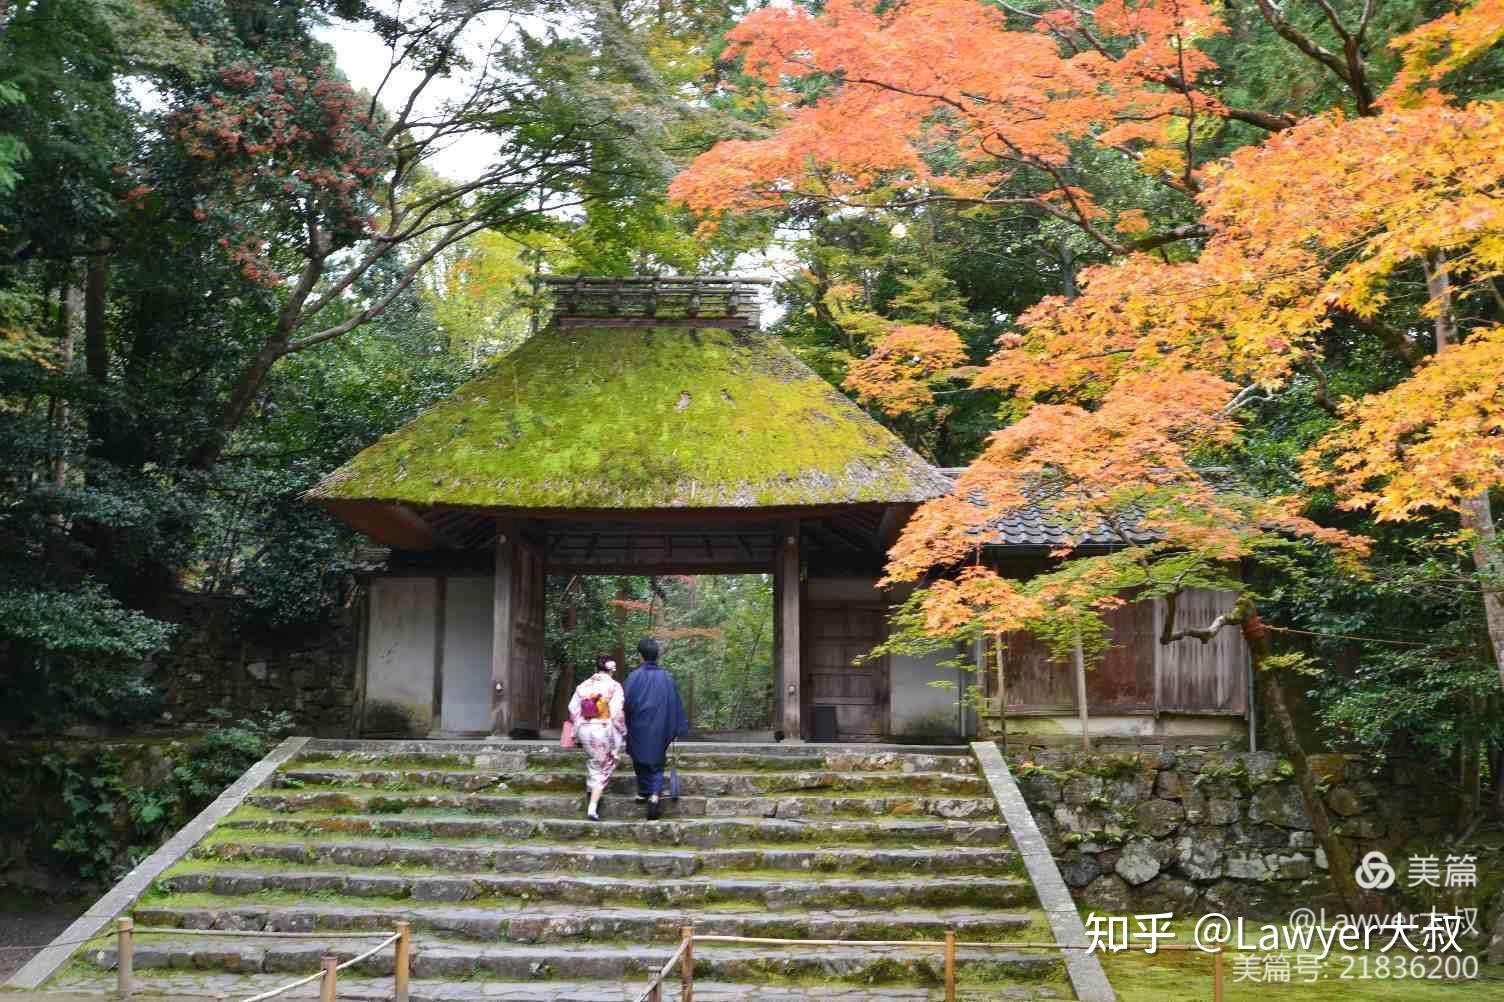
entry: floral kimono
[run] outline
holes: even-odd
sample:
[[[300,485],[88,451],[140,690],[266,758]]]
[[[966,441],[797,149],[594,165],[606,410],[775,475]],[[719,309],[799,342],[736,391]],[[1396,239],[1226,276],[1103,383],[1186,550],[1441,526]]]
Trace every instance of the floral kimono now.
[[[586,753],[589,786],[593,790],[602,790],[609,781],[618,763],[626,732],[623,689],[608,672],[598,672],[578,686],[569,703],[569,713],[574,726],[576,739]],[[587,713],[586,704],[592,702],[597,711],[593,714]]]

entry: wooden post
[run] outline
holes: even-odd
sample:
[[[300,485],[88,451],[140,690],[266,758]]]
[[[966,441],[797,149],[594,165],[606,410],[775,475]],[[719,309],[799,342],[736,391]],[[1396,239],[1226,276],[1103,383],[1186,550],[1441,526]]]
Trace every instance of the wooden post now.
[[[133,982],[133,919],[129,917],[120,917],[117,922],[117,983],[119,998],[128,1000],[132,995]]]
[[[498,534],[495,545],[493,596],[493,632],[491,662],[491,736],[508,738],[513,728],[513,679],[512,648],[515,615],[513,588],[517,527],[511,519],[496,519]]]
[[[781,727],[787,740],[801,740],[801,640],[800,523],[796,518],[780,523],[774,563],[775,611],[779,628],[779,663],[774,675],[778,678],[780,689],[775,705],[781,707]]]
[[[1004,633],[999,632],[994,634],[994,649],[999,729],[1004,740],[1004,748],[1007,743],[1007,683],[1005,669]]]
[[[681,931],[683,949],[681,960],[681,1002],[692,1002],[693,996],[694,962],[693,953],[693,938],[694,934],[692,926],[682,926]]]
[[[406,921],[397,921],[395,926],[398,936],[395,945],[394,988],[394,1002],[408,1002],[409,998],[411,931],[410,923]]]
[[[956,978],[956,933],[954,929],[947,929],[945,935],[944,973],[945,995],[946,1002],[956,1002],[957,983]]]
[[[337,996],[337,977],[338,957],[333,954],[324,954],[322,958],[323,976],[320,983],[320,1002],[336,1002]]]
[[[1089,718],[1087,700],[1086,673],[1082,643],[1078,634],[1072,652],[1075,681],[1075,688],[1079,725],[1081,729],[1081,746],[1083,751],[1090,751]]]
[[[662,1002],[661,981],[655,981],[650,988],[647,997],[647,1002]]]
[[[1224,1002],[1224,949],[1220,944],[1213,955],[1213,1002]]]

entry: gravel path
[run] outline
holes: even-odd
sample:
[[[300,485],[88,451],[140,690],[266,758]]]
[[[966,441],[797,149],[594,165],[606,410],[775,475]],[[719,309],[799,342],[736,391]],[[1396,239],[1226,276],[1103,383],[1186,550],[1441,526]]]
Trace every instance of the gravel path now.
[[[0,909],[0,983],[25,964],[36,951],[11,949],[18,946],[43,946],[54,938],[88,907],[90,902],[70,900],[58,902],[37,898],[5,901]]]

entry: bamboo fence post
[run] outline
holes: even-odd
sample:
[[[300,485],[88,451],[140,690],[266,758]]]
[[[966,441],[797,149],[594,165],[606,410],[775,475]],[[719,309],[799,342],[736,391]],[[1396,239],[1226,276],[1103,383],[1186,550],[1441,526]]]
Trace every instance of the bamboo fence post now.
[[[1224,949],[1219,945],[1213,956],[1213,1002],[1223,1002],[1224,996]]]
[[[336,1002],[337,994],[337,969],[339,961],[337,955],[325,953],[322,958],[323,975],[320,982],[320,1002]]]
[[[947,1002],[956,1002],[956,934],[954,929],[947,929],[945,934],[944,963],[945,996]]]
[[[681,928],[681,934],[683,945],[681,960],[681,1002],[692,1002],[693,996],[694,963],[693,952],[693,944],[694,932],[692,926],[686,925]]]
[[[394,997],[395,1002],[408,1002],[409,996],[411,933],[410,923],[406,921],[397,921],[394,926],[399,938],[395,942]]]
[[[131,998],[133,983],[133,919],[129,917],[119,917],[117,924],[117,985],[119,997],[123,1000]]]

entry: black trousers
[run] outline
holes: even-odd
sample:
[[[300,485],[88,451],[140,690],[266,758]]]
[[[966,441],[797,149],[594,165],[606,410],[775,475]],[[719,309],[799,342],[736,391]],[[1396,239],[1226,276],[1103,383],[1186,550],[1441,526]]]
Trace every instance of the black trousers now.
[[[634,761],[634,769],[636,777],[638,795],[642,797],[649,797],[662,792],[665,767],[664,763],[650,765]]]

